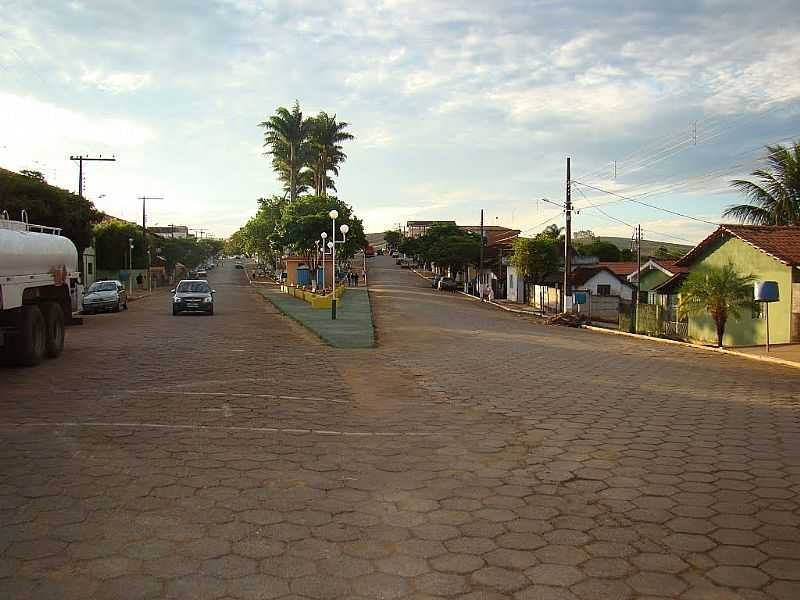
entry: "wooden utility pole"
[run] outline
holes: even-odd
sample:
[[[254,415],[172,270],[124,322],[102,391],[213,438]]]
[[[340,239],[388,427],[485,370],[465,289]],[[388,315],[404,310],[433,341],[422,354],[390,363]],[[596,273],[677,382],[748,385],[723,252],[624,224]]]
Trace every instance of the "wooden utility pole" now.
[[[566,218],[565,229],[564,260],[564,272],[563,287],[561,297],[561,312],[566,312],[566,296],[568,292],[571,273],[571,214],[572,210],[571,195],[571,159],[567,156],[566,170],[566,193],[565,214]]]
[[[481,208],[480,229],[480,257],[479,262],[478,285],[479,295],[482,302],[483,300],[483,277],[484,255],[484,210]]]
[[[638,328],[638,317],[639,311],[638,306],[640,302],[640,287],[641,265],[641,242],[642,236],[640,223],[636,228],[635,232],[637,251],[637,271],[635,293],[635,298],[632,304],[632,311],[631,332],[637,333]]]
[[[110,158],[105,158],[101,155],[98,157],[94,157],[79,155],[75,156],[70,156],[70,160],[79,162],[79,179],[78,194],[81,199],[83,198],[83,161],[89,161],[116,162],[114,155]]]

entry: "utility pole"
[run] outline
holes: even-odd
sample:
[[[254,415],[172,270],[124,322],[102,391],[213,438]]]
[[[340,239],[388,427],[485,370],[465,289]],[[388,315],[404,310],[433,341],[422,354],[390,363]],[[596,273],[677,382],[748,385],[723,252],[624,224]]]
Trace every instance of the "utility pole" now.
[[[483,287],[483,276],[484,254],[484,210],[481,208],[480,229],[480,256],[479,263],[478,286],[479,293],[481,301],[483,301],[484,292]]]
[[[163,197],[148,197],[144,196],[139,198],[142,202],[142,236],[143,254],[146,261],[147,274],[148,278],[148,287],[151,277],[151,266],[149,258],[149,249],[146,236],[146,200],[163,200]]]
[[[78,194],[81,199],[83,198],[83,161],[88,161],[116,162],[116,160],[113,154],[111,158],[105,158],[101,155],[98,157],[94,157],[79,155],[70,155],[70,161],[77,161],[79,164],[79,179]]]
[[[641,242],[642,236],[640,223],[636,228],[636,233],[635,233],[637,249],[637,270],[635,294],[636,294],[634,303],[632,304],[633,310],[633,315],[631,327],[632,332],[636,333],[638,328],[638,315],[639,311],[638,306],[640,302],[641,250]]]
[[[571,195],[571,159],[567,156],[566,170],[566,195],[565,212],[566,218],[565,229],[564,272],[563,287],[561,297],[561,312],[566,312],[566,300],[571,272],[571,214],[572,210]]]

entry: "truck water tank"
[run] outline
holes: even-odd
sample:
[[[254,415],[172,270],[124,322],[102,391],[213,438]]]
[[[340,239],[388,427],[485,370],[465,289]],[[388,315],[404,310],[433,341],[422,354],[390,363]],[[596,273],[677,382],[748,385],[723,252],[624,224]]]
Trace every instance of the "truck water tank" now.
[[[39,274],[51,272],[58,268],[65,267],[69,271],[74,272],[78,270],[78,252],[72,241],[65,237],[51,234],[0,228],[0,277],[7,276]]]

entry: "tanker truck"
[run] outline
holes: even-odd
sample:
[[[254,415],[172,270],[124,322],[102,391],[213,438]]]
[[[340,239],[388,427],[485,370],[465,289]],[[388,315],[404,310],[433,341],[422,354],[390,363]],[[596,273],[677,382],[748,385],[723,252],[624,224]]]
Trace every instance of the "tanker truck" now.
[[[73,309],[78,310],[82,293],[78,268],[78,252],[72,241],[61,235],[61,228],[29,224],[24,210],[20,221],[11,220],[4,210],[0,215],[0,356],[11,362],[24,366],[36,366],[46,357],[53,358],[61,355],[65,336],[64,327],[68,324],[79,324],[82,320],[73,318]]]

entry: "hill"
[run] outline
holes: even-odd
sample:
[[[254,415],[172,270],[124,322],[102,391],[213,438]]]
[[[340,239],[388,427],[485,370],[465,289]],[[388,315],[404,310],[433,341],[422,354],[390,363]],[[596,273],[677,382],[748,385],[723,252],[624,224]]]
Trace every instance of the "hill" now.
[[[367,233],[365,234],[368,244],[373,246],[377,248],[384,245],[385,241],[384,240],[384,232],[378,233]]]
[[[47,184],[40,175],[34,176],[25,175],[0,168],[0,212],[6,210],[12,219],[20,219],[21,211],[26,210],[29,222],[32,223],[62,228],[64,235],[73,241],[80,251],[91,244],[91,229],[92,223],[99,222],[103,215],[95,209],[93,203],[66,190]]]
[[[690,245],[671,243],[660,241],[646,240],[642,239],[642,256],[649,256],[655,254],[658,249],[663,247],[676,257],[682,256],[694,247]],[[632,240],[628,238],[608,236],[597,236],[593,240],[612,243],[621,250],[626,249],[630,249]]]

